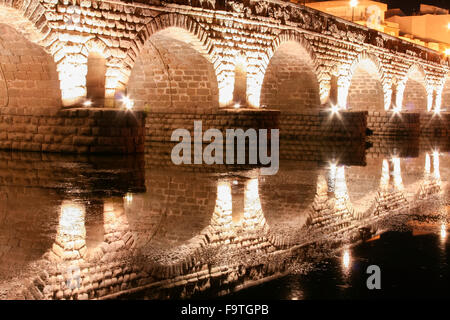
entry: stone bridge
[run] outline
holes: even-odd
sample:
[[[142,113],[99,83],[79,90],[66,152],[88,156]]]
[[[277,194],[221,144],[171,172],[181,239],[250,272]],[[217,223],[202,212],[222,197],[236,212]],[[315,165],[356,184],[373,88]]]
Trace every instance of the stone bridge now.
[[[448,58],[437,52],[300,5],[285,1],[269,0],[260,1],[188,0],[159,1],[19,0],[0,0],[0,7],[0,107],[0,149],[70,152],[141,152],[145,141],[168,141],[167,130],[173,127],[192,126],[191,119],[200,119],[215,127],[242,127],[262,118],[258,125],[280,127],[282,136],[295,139],[302,136],[339,137],[364,137],[367,126],[377,135],[448,135],[449,114],[441,111],[450,106],[450,70]],[[339,121],[329,121],[331,110],[339,111]],[[134,105],[133,116],[123,110]]]

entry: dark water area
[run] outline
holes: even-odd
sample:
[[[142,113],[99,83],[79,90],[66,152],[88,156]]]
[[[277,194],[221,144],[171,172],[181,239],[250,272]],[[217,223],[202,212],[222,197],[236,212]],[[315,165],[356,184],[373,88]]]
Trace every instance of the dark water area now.
[[[225,299],[260,300],[302,300],[381,299],[450,299],[449,289],[450,285],[450,240],[438,234],[431,234],[414,236],[411,232],[401,232],[391,231],[381,235],[379,240],[364,243],[343,251],[341,254],[318,263],[312,271],[305,275],[291,275],[229,295]],[[370,265],[379,265],[381,272],[381,289],[368,290],[366,282],[372,273],[368,274],[367,270]],[[344,256],[348,251],[349,262],[344,262]]]

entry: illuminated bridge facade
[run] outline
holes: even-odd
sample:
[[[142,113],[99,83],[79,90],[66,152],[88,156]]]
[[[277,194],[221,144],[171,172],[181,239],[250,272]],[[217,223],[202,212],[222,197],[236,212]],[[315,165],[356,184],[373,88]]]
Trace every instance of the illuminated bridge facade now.
[[[0,0],[0,149],[86,153],[93,152],[114,152],[129,153],[142,151],[146,141],[168,141],[173,128],[192,128],[193,119],[203,120],[210,127],[280,127],[282,137],[294,139],[304,136],[350,138],[364,138],[369,127],[376,135],[448,135],[449,114],[444,111],[450,106],[450,68],[448,58],[437,52],[299,5],[281,1],[176,0],[172,1]],[[133,113],[125,110],[133,105]]]

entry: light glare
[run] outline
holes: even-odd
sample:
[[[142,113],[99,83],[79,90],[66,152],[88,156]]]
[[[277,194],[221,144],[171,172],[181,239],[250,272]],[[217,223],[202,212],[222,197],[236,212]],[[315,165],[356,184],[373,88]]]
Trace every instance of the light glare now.
[[[121,101],[122,101],[123,106],[128,110],[132,110],[134,106],[134,101],[129,98],[130,97],[124,96]]]

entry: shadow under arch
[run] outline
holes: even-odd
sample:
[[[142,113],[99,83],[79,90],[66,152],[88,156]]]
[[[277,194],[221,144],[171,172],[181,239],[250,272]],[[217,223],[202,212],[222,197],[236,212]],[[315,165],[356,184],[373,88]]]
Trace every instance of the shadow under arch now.
[[[319,109],[321,104],[320,93],[320,86],[317,73],[317,60],[314,52],[309,42],[300,34],[296,32],[284,32],[274,40],[267,56],[268,64],[262,72],[264,73],[260,97],[260,105],[280,110],[283,112],[296,112],[308,110],[315,110]]]
[[[382,111],[389,107],[389,103],[387,100],[384,79],[384,74],[381,63],[377,57],[365,51],[358,56],[352,64],[349,74],[350,84],[348,91],[347,102],[347,106],[354,110],[363,111]]]
[[[217,109],[219,105],[219,87],[217,73],[212,53],[212,46],[207,33],[196,21],[189,17],[178,14],[163,14],[153,19],[141,30],[136,38],[138,43],[139,53],[130,48],[127,54],[134,62],[133,66],[128,66],[130,70],[129,76],[126,80],[126,94],[135,101],[135,106],[153,111],[203,111],[207,109]]]

